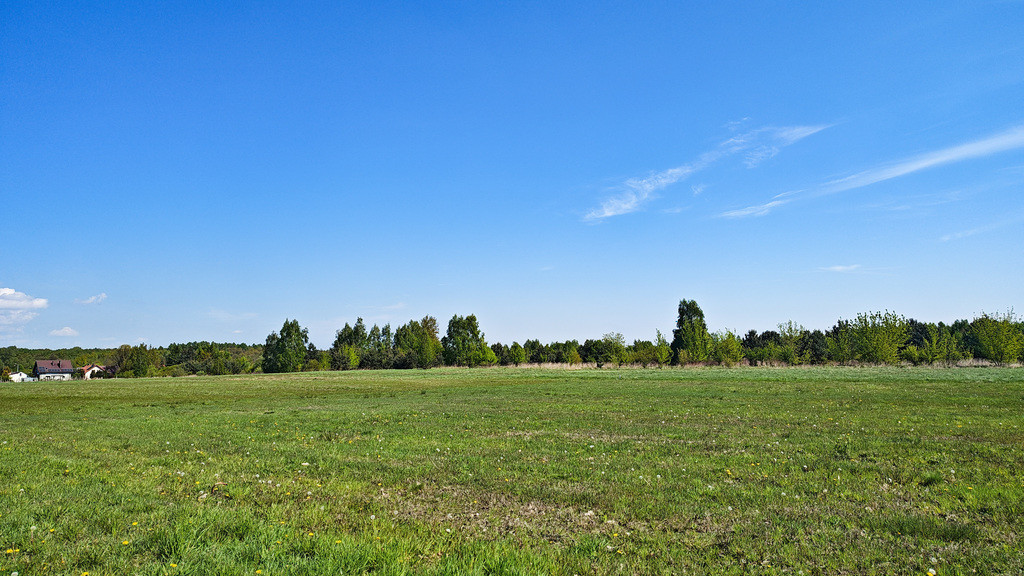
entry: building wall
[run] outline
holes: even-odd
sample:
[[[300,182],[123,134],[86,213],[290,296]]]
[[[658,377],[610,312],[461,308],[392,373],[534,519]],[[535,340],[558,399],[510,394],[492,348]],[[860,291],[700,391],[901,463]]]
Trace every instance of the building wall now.
[[[49,380],[60,381],[71,380],[71,374],[44,374],[39,376],[39,381]]]

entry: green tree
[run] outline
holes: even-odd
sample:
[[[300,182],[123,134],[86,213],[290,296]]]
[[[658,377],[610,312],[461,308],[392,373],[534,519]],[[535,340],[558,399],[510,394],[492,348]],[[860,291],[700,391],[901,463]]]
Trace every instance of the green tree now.
[[[656,331],[655,352],[655,359],[659,367],[661,367],[671,362],[672,356],[672,352],[671,347],[662,333],[658,330]]]
[[[511,361],[509,347],[499,342],[490,344],[490,347],[494,353],[498,361],[498,364],[504,366],[511,364]]]
[[[489,365],[497,363],[497,359],[493,351],[487,345],[483,334],[480,330],[477,318],[472,314],[464,317],[455,314],[449,322],[446,334],[441,340],[442,348],[442,354],[445,364],[455,366],[472,366]]]
[[[809,332],[800,325],[791,320],[778,325],[780,339],[780,360],[791,365],[796,365],[806,363],[809,359],[803,356],[800,352],[803,347],[803,342],[804,334]]]
[[[440,359],[442,347],[437,335],[437,322],[435,317],[425,316],[421,321],[411,321],[395,330],[395,366],[399,368],[419,368],[426,369],[437,365]]]
[[[727,331],[717,333],[712,336],[713,342],[713,346],[712,359],[717,363],[727,366],[732,366],[743,360],[743,351],[740,339],[731,331]]]
[[[644,340],[635,340],[632,346],[632,358],[633,362],[638,363],[645,368],[652,364],[656,363],[657,359],[657,351],[655,346],[652,342]]]
[[[1000,363],[1012,363],[1019,359],[1024,348],[1024,334],[1021,329],[1021,325],[1015,321],[1012,310],[1003,315],[997,314],[984,314],[971,322],[970,328],[975,344],[975,356]]]
[[[509,349],[509,353],[510,361],[514,366],[518,366],[527,362],[527,356],[525,350],[519,343],[514,341],[512,345]]]
[[[704,314],[695,300],[681,300],[678,307],[678,317],[676,327],[673,331],[673,339],[671,347],[676,358],[679,363],[697,362],[704,362],[708,360],[712,351],[713,343],[704,318]]]
[[[631,360],[631,356],[628,352],[625,342],[624,336],[620,333],[609,332],[602,337],[603,343],[599,365],[615,363],[621,366],[627,363]]]
[[[800,357],[813,364],[820,364],[824,362],[827,354],[827,340],[825,334],[820,330],[806,331],[801,336],[798,352]]]
[[[107,362],[108,369],[115,375],[121,375],[131,353],[131,346],[126,344],[120,346],[112,351]]]
[[[297,372],[301,370],[308,350],[308,331],[300,326],[297,320],[286,320],[279,334],[274,332],[267,336],[263,351],[262,366],[263,372],[270,373]]]
[[[853,361],[856,357],[851,327],[849,321],[839,320],[826,335],[826,355],[830,360],[843,364],[847,364]]]
[[[149,349],[145,343],[134,346],[128,346],[126,355],[118,372],[119,377],[140,378],[150,376],[155,374],[157,366],[156,365],[157,351]],[[126,348],[123,345],[121,349]]]
[[[564,360],[567,364],[572,365],[578,365],[582,363],[582,358],[579,353],[578,348],[574,347],[570,347],[564,355]]]
[[[902,317],[888,311],[858,314],[856,319],[852,322],[850,327],[854,352],[858,360],[870,363],[896,364],[899,360],[899,351],[907,344],[909,336],[907,321]]]

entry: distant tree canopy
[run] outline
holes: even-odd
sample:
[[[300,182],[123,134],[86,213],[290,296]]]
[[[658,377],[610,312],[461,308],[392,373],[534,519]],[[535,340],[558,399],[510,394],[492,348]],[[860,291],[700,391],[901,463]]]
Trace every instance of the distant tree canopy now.
[[[449,321],[446,335],[441,339],[443,360],[445,364],[453,366],[471,366],[492,365],[497,363],[497,357],[493,350],[487,346],[484,335],[480,330],[477,318],[471,314],[465,317],[456,315]]]
[[[93,377],[128,377],[204,375],[324,370],[432,368],[441,365],[474,367],[478,366],[558,363],[572,366],[586,362],[597,367],[633,365],[641,367],[696,364],[798,365],[803,364],[951,364],[970,359],[1006,364],[1024,362],[1024,323],[1010,311],[937,324],[905,318],[890,311],[862,313],[851,320],[840,319],[828,330],[810,330],[790,320],[769,331],[749,330],[741,337],[729,330],[709,333],[703,310],[694,300],[680,300],[671,342],[658,330],[654,340],[637,339],[628,345],[622,333],[610,332],[597,339],[544,343],[535,338],[506,345],[499,343],[488,345],[476,315],[453,315],[443,338],[439,338],[438,322],[432,315],[411,321],[393,330],[390,324],[368,328],[361,317],[337,331],[331,347],[322,351],[309,341],[308,332],[297,320],[286,320],[280,331],[269,334],[264,345],[204,342],[173,343],[165,348],[152,348],[146,344],[124,345],[111,349],[24,349],[12,346],[0,348],[0,382],[16,371],[30,372],[36,360],[70,359],[77,369],[92,363],[107,367]]]
[[[704,362],[708,360],[713,350],[713,341],[707,327],[703,312],[695,300],[681,300],[678,306],[678,314],[676,327],[673,331],[673,341],[671,347],[677,363],[684,364],[692,362]]]
[[[308,341],[308,330],[299,326],[298,320],[285,320],[280,333],[274,332],[267,336],[263,354],[262,367],[263,372],[268,373],[295,372],[301,370],[306,357]]]
[[[438,327],[436,317],[426,316],[419,321],[411,321],[395,330],[395,368],[420,368],[425,369],[438,365],[441,361],[442,344],[438,338]]]

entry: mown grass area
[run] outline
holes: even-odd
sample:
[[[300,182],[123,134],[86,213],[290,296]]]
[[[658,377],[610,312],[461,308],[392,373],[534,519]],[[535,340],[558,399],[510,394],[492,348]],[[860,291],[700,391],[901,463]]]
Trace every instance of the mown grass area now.
[[[0,385],[0,574],[65,574],[683,574],[1024,574],[1021,513],[1024,487],[1024,371],[1020,369],[847,368],[711,369],[581,370],[499,369],[329,373]]]

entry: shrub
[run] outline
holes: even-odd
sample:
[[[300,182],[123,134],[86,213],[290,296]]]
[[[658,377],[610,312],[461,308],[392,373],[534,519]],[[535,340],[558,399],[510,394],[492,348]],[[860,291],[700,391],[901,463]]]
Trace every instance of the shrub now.
[[[854,352],[858,360],[871,363],[896,364],[899,359],[899,351],[907,342],[909,336],[907,323],[904,318],[893,313],[888,311],[859,314],[850,327]]]
[[[739,362],[743,359],[743,352],[741,342],[733,332],[729,331],[717,333],[712,337],[713,343],[713,348],[712,357],[715,362],[727,366],[732,366]]]
[[[995,314],[991,315],[985,314],[971,322],[970,329],[974,337],[976,349],[976,356],[1001,363],[1011,363],[1020,358],[1024,344],[1024,336],[1019,325],[1015,321],[1012,310],[1004,315]]]

